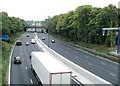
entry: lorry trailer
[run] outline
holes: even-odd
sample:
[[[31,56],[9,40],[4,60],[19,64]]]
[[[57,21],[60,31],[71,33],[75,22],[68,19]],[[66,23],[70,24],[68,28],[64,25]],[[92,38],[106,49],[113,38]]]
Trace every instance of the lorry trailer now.
[[[44,52],[37,52],[35,51],[31,53],[31,68],[42,84],[42,85],[47,84],[50,86],[52,86],[56,84],[60,85],[65,84],[63,85],[67,84],[67,86],[71,84],[72,74],[72,72],[62,64],[55,59],[51,56]]]

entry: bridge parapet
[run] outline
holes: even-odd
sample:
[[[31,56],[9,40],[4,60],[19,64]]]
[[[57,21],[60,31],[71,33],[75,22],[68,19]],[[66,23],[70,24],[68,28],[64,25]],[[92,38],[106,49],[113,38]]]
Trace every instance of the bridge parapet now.
[[[44,26],[25,26],[25,28],[44,28]]]

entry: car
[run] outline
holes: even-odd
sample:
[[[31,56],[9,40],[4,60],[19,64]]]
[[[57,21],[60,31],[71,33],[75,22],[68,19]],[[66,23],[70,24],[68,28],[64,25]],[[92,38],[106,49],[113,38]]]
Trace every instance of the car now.
[[[45,37],[42,37],[42,40],[45,40]]]
[[[22,62],[22,61],[20,56],[16,56],[15,58],[14,56],[14,64],[21,64]]]
[[[43,32],[46,34],[47,34],[47,32]]]
[[[55,40],[51,40],[52,43],[55,43]]]
[[[21,40],[17,40],[16,42],[16,46],[17,44],[18,46],[21,45],[22,45],[22,44]]]
[[[25,45],[28,46],[29,44],[29,42],[26,42]]]
[[[35,44],[35,39],[31,39],[31,44]]]
[[[29,35],[26,36],[29,37]]]

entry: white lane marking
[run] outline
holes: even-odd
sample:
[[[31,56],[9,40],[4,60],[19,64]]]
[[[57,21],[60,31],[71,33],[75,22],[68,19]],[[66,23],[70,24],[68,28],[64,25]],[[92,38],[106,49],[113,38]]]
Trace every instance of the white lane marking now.
[[[33,84],[32,78],[31,80],[30,78],[30,83]]]
[[[112,73],[108,73],[111,75],[115,77],[116,77],[116,75]]]
[[[66,50],[65,53],[68,53]]]
[[[75,58],[78,58],[76,55]]]
[[[26,69],[27,71],[27,67],[25,67]]]
[[[89,63],[88,64],[92,66],[94,64]]]
[[[103,62],[101,62],[102,65],[107,65]]]
[[[80,84],[78,81],[73,78],[72,79],[78,84]]]
[[[23,59],[24,61],[24,58]]]

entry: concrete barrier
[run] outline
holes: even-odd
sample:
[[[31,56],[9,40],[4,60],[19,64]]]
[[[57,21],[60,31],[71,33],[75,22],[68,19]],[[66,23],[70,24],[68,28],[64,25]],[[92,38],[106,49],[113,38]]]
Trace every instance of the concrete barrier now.
[[[45,45],[37,36],[37,34],[35,38],[37,42],[38,40],[39,42],[42,46],[39,47],[42,47],[43,50],[46,51],[50,52],[53,56],[54,54],[54,56],[65,64],[72,68],[74,70],[81,74],[85,77],[91,81],[95,84],[112,84],[107,81],[99,77],[92,73],[87,70],[86,70],[83,68],[70,61],[59,54],[52,50],[53,49],[47,48],[49,47]],[[81,81],[81,83],[82,83],[82,82]]]

